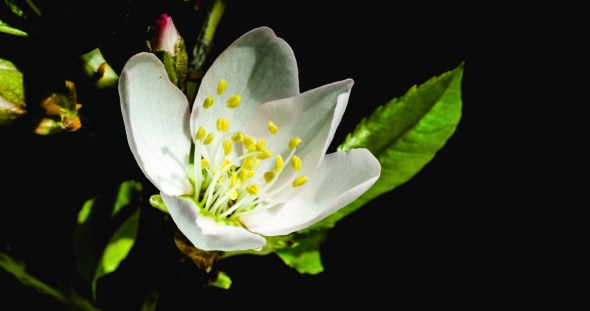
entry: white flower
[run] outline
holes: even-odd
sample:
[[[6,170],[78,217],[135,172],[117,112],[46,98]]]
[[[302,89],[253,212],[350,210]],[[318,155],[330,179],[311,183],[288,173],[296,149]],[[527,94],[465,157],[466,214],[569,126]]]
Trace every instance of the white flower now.
[[[203,250],[233,251],[260,248],[266,244],[262,236],[284,235],[310,226],[353,201],[373,185],[380,175],[380,164],[366,148],[324,155],[346,108],[353,80],[344,80],[299,94],[297,65],[292,50],[268,28],[258,28],[247,33],[237,40],[222,53],[204,76],[191,113],[185,95],[170,82],[162,64],[153,54],[142,53],[134,56],[126,63],[120,78],[119,89],[128,142],[137,162],[145,174],[158,189],[176,225],[195,246]],[[189,160],[192,145],[194,157]]]

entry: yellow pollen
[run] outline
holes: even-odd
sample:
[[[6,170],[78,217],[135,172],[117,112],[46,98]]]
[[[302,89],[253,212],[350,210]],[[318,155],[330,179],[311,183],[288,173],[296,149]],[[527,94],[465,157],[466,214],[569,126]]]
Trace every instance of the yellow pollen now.
[[[277,157],[276,155],[276,165],[274,171],[275,172],[280,172],[282,170],[283,166],[283,160],[281,156],[282,155],[278,155]]]
[[[245,136],[243,139],[244,147],[249,150],[250,150],[249,147],[254,144],[254,141],[252,137],[250,136]]]
[[[200,140],[204,138],[206,135],[206,131],[204,127],[200,126],[199,129],[196,134],[196,140]]]
[[[268,123],[269,132],[274,135],[275,134],[278,132],[278,128],[272,121]]]
[[[275,175],[275,172],[273,171],[269,171],[264,173],[264,178],[267,184],[274,179]]]
[[[256,173],[254,170],[248,170],[247,173],[247,178],[249,178],[253,177]]]
[[[237,191],[233,191],[231,195],[230,194],[230,199],[233,200],[237,200],[235,199],[239,196],[238,195]]]
[[[224,176],[222,175],[218,178],[217,182],[222,182],[224,178]]]
[[[236,167],[237,166],[234,165],[230,166],[230,170],[232,170],[232,171],[236,169]]]
[[[208,168],[209,166],[209,162],[204,159],[202,159],[201,162],[201,167],[204,168]]]
[[[210,96],[206,98],[204,102],[203,107],[206,109],[210,108],[214,103],[214,99],[213,96]]]
[[[296,138],[291,139],[288,144],[289,149],[292,150],[300,144],[302,140],[301,139],[296,137]]]
[[[256,150],[259,151],[263,151],[265,146],[266,146],[266,143],[264,139],[260,139],[257,143],[256,146]]]
[[[228,130],[229,126],[229,122],[227,119],[219,117],[217,121],[217,130],[221,132],[225,132]]]
[[[272,152],[269,150],[265,150],[267,149],[263,150],[262,151],[262,152],[255,157],[258,159],[263,160],[268,158],[272,156]]]
[[[213,133],[209,133],[203,142],[203,145],[209,145],[212,141],[214,139],[214,135]]]
[[[245,188],[245,189],[248,193],[252,195],[256,195],[259,191],[259,187],[257,185],[253,184]]]
[[[230,140],[225,140],[223,143],[223,147],[225,155],[229,155],[230,154],[232,150],[232,146],[233,146]]]
[[[241,143],[244,142],[244,133],[240,132],[236,132],[236,134],[231,137],[232,140],[237,143]]]
[[[254,161],[252,157],[248,157],[244,160],[243,167],[245,169],[249,169],[253,167],[254,165]]]
[[[224,168],[231,162],[226,158],[225,158],[222,164],[222,168]]]
[[[225,90],[227,86],[227,84],[226,80],[222,79],[219,82],[217,89],[217,93],[218,95],[222,95]]]
[[[247,178],[247,171],[245,170],[240,170],[237,175],[241,182],[244,182]]]
[[[299,171],[301,168],[301,161],[299,157],[295,156],[294,155],[291,161],[292,168],[296,171]]]
[[[226,101],[228,109],[229,108],[233,108],[231,109],[238,107],[241,101],[241,97],[239,95],[235,95],[231,97]]]
[[[258,160],[256,160],[256,166],[259,166],[260,165],[260,161]]]
[[[308,181],[308,177],[304,176],[301,176],[294,180],[292,184],[293,188],[299,187],[300,186],[304,184]]]
[[[233,176],[232,174],[230,185],[230,187],[233,187],[236,183],[238,179],[238,174],[234,174]]]

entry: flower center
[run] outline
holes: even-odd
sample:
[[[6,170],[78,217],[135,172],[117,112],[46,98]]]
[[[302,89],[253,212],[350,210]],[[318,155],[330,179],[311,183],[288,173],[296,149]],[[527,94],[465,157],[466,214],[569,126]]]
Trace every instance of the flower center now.
[[[301,169],[301,159],[294,154],[302,140],[296,137],[285,143],[291,151],[285,161],[280,154],[273,157],[272,150],[267,149],[267,142],[263,139],[256,140],[251,136],[239,131],[231,131],[232,120],[234,115],[233,111],[241,104],[241,96],[236,94],[226,99],[226,108],[232,110],[230,119],[219,117],[216,123],[216,129],[210,129],[200,126],[196,134],[194,170],[195,193],[193,198],[205,212],[214,216],[218,219],[227,219],[234,220],[243,215],[254,213],[273,207],[281,202],[261,203],[281,192],[303,185],[309,179],[305,176],[298,176],[297,172]],[[227,82],[223,79],[218,83],[217,96],[213,95],[206,98],[203,103],[204,113],[213,113],[207,111],[226,90]],[[257,171],[263,161],[274,161],[274,168],[263,173]],[[270,120],[267,125],[272,141],[280,129]],[[230,158],[232,151],[239,148],[243,151],[243,155]],[[279,185],[273,188],[281,174],[287,174],[287,178]],[[284,168],[290,163],[291,168]]]

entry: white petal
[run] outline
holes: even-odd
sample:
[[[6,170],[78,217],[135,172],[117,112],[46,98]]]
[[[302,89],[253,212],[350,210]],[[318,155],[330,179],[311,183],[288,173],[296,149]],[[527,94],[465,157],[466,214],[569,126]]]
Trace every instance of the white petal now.
[[[294,136],[302,139],[295,153],[302,161],[302,169],[297,173],[289,167],[290,163],[285,163],[285,168],[271,189],[275,189],[285,182],[289,182],[294,175],[311,177],[321,163],[332,140],[336,129],[340,123],[342,116],[347,105],[353,81],[349,79],[320,87],[291,98],[266,103],[258,108],[254,113],[247,127],[247,133],[256,138],[264,138],[267,142],[266,148],[272,151],[274,156],[281,155],[285,161],[291,152],[288,148],[288,143]],[[282,191],[270,200],[274,201],[284,201],[293,197],[301,189],[289,187],[290,191]],[[274,157],[262,162],[257,171],[260,175],[274,168],[275,163]],[[270,120],[278,126],[278,133],[271,137],[267,125]]]
[[[295,96],[299,94],[298,73],[295,57],[289,45],[283,40],[275,36],[271,29],[264,27],[250,31],[231,44],[215,61],[205,75],[200,86],[193,108],[191,119],[191,133],[194,135],[200,126],[204,126],[208,132],[216,130],[216,122],[219,117],[227,118],[230,122],[229,132],[243,131],[253,111],[260,105],[269,101]],[[234,109],[227,108],[225,100],[236,94],[241,96],[241,105]],[[222,79],[227,80],[227,87],[223,95],[217,95],[218,82]],[[215,99],[214,105],[207,110],[202,107],[205,99],[212,95]]]
[[[380,175],[380,165],[376,158],[366,149],[354,149],[347,152],[338,152],[327,155],[317,171],[298,195],[289,201],[259,213],[243,216],[240,220],[249,230],[268,236],[284,235],[307,227],[319,221],[352,202],[373,185]]]
[[[266,242],[264,238],[241,227],[219,225],[212,217],[199,215],[197,205],[191,200],[169,195],[161,193],[162,198],[175,223],[181,232],[192,242],[194,246],[202,250],[209,251],[233,251],[253,249],[264,246]]]
[[[188,177],[188,157],[190,152],[189,115],[189,109],[186,97],[180,90],[169,81],[167,74],[161,62],[153,54],[141,53],[134,56],[128,61],[123,69],[119,82],[119,92],[121,100],[121,106],[128,142],[137,162],[144,173],[160,191],[173,195],[191,194],[193,190]]]

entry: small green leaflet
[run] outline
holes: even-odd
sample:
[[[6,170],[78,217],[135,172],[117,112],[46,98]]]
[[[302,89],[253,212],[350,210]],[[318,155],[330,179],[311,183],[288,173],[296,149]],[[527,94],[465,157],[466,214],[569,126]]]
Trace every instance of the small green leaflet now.
[[[78,224],[73,239],[78,271],[91,285],[94,299],[96,300],[96,286],[99,278],[115,271],[127,256],[134,244],[137,233],[140,212],[139,207],[141,200],[141,183],[133,181],[126,181],[120,185],[109,188],[85,203],[78,215]]]

